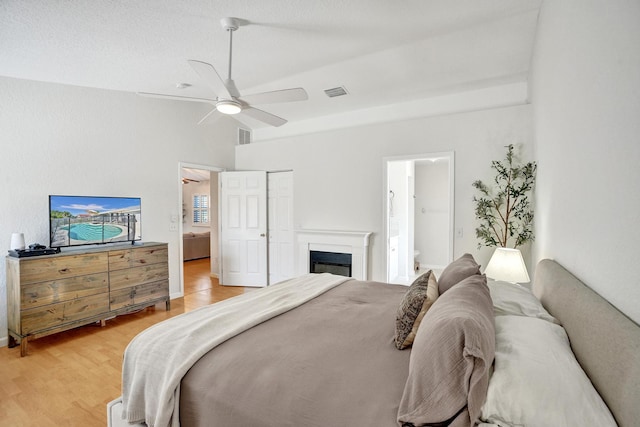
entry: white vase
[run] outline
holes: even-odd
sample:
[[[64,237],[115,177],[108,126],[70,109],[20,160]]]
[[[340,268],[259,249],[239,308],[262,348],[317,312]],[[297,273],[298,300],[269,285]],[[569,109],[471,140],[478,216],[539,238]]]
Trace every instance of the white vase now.
[[[22,233],[13,233],[12,232],[10,249],[15,250],[24,250],[25,248],[25,243],[24,234]]]

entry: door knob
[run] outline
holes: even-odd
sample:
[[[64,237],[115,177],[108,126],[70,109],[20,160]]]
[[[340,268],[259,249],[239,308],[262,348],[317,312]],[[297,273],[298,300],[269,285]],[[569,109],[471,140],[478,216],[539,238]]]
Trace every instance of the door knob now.
[[[260,236],[261,237],[265,237],[266,236],[265,233],[261,233]]]

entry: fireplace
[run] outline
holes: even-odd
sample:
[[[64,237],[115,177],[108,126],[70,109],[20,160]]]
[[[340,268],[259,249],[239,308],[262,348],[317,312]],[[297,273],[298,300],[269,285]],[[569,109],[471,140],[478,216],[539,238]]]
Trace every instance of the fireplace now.
[[[311,259],[312,253],[317,252],[321,254],[331,254],[328,259],[321,259],[318,268],[337,274],[352,277],[359,280],[367,280],[368,262],[368,251],[370,232],[333,230],[296,230],[298,246],[297,269],[299,275],[315,272]],[[338,259],[333,257],[338,254]],[[325,258],[326,255],[319,255]]]
[[[342,253],[318,251],[312,250],[309,255],[310,260],[309,273],[328,273],[350,277],[352,272],[352,254],[348,253]]]

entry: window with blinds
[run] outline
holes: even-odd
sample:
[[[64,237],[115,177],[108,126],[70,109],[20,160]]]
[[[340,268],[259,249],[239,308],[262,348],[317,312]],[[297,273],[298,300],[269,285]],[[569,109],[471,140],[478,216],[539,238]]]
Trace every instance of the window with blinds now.
[[[203,194],[193,194],[193,224],[208,224],[210,216],[209,214],[210,208],[209,199],[209,195]]]

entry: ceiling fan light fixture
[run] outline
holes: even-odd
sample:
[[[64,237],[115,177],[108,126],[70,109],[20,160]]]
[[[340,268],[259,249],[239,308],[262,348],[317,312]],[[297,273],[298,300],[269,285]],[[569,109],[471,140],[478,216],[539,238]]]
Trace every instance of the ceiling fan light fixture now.
[[[220,112],[224,114],[233,115],[239,113],[242,109],[239,103],[235,101],[231,100],[221,100],[216,103],[216,109]]]
[[[251,24],[247,20],[236,18],[224,18],[220,21],[223,27],[229,34],[229,57],[227,78],[222,78],[213,65],[199,60],[191,59],[186,60],[193,70],[214,92],[213,98],[203,98],[191,96],[182,96],[137,92],[141,95],[152,97],[212,104],[216,107],[210,110],[197,124],[203,123],[208,118],[217,114],[233,115],[239,114],[274,127],[282,126],[288,121],[271,113],[254,107],[254,104],[269,104],[309,100],[307,92],[301,87],[269,91],[245,96],[239,92],[232,78],[232,35],[239,27]],[[175,84],[178,89],[187,89],[192,84],[184,82],[180,82]]]

